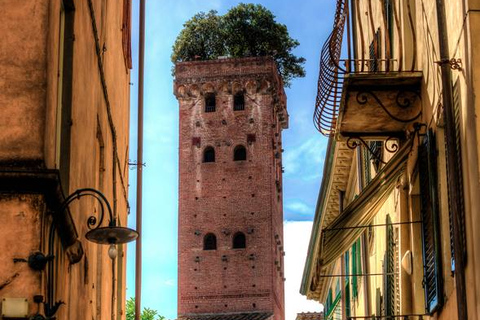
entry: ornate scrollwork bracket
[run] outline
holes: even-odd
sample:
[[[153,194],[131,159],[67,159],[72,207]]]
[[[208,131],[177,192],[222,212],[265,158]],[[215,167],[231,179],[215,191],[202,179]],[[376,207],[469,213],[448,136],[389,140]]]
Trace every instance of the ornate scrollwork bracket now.
[[[379,155],[376,151],[372,149],[372,148],[367,141],[360,137],[351,137],[347,139],[346,144],[348,148],[353,150],[359,146],[363,145],[368,152],[371,156],[371,158],[383,164],[387,164]],[[384,147],[387,152],[391,153],[395,153],[399,148],[399,144],[394,139],[394,137],[388,137],[385,141]],[[387,143],[393,141],[391,144]]]
[[[462,65],[462,61],[460,58],[456,59],[457,58],[453,58],[449,59],[445,59],[437,61],[434,62],[439,65],[448,64],[452,70],[462,71],[463,70]]]
[[[98,202],[100,206],[100,212],[98,218],[96,216],[92,215],[87,218],[87,226],[89,230],[98,229],[103,223],[104,218],[105,214],[105,207],[109,215],[109,226],[115,226],[115,220],[113,219],[113,215],[111,207],[108,201],[104,195],[99,191],[95,189],[91,188],[84,188],[77,190],[68,196],[62,204],[59,211],[64,212],[73,201],[78,200],[83,197],[88,196],[95,198]]]
[[[389,117],[398,122],[407,123],[411,122],[420,117],[421,113],[421,109],[417,114],[410,118],[401,118],[394,115],[388,110],[384,104],[376,94],[372,91],[359,91],[356,96],[356,100],[358,104],[362,105],[366,105],[370,102],[370,98],[374,100],[384,111]],[[398,107],[402,109],[406,109],[414,105],[415,101],[421,97],[416,91],[399,90],[395,97],[395,102]]]

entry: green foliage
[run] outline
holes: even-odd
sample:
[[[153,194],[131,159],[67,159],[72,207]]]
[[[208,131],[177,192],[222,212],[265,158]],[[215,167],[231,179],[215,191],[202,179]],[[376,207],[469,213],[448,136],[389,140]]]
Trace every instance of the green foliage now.
[[[275,21],[275,16],[267,9],[261,5],[247,4],[240,4],[232,8],[224,16],[218,16],[216,10],[205,13],[201,12],[185,23],[183,28],[175,42],[171,58],[173,62],[183,61],[216,59],[220,56],[240,57],[257,56],[272,56],[276,62],[284,83],[288,86],[293,78],[306,76],[303,66],[304,58],[293,55],[291,51],[299,45],[298,41],[290,37],[286,26]]]
[[[162,316],[158,315],[158,311],[148,308],[144,308],[141,313],[140,318],[142,320],[166,320],[164,316]],[[135,298],[132,297],[127,300],[126,305],[126,320],[134,320],[135,318]]]

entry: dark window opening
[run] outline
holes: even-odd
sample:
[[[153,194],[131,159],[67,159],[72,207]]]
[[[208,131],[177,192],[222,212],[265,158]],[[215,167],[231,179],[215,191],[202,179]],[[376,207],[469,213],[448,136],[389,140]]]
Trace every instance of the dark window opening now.
[[[211,93],[210,93],[205,96],[205,112],[215,112],[216,110],[216,101],[215,94]]]
[[[203,249],[206,250],[216,250],[217,248],[216,236],[212,233],[209,233],[205,235],[204,240],[204,244]]]
[[[205,147],[204,153],[203,162],[215,162],[215,151],[213,147],[207,147],[206,149]]]
[[[73,83],[74,45],[74,29],[75,9],[73,0],[63,0],[60,21],[60,48],[58,80],[61,84],[59,87],[58,98],[57,114],[59,114],[57,126],[59,130],[58,135],[57,145],[59,152],[56,159],[61,181],[62,188],[68,193],[70,181],[70,164],[71,142],[71,130]]]
[[[238,145],[234,150],[234,161],[241,161],[246,160],[246,149],[244,146]]]
[[[131,9],[132,5],[131,0],[124,0],[123,7],[122,31],[122,44],[125,63],[128,69],[132,69],[131,38]]]
[[[371,141],[370,144],[370,148],[374,155],[370,155],[370,159],[377,174],[380,169],[381,163],[382,160],[383,162],[383,142],[381,141]]]
[[[240,111],[245,109],[244,96],[244,94],[240,92],[236,94],[235,93],[234,100],[234,111]]]
[[[239,249],[246,248],[246,239],[245,235],[241,232],[239,232],[235,234],[233,238],[233,248],[235,249]]]

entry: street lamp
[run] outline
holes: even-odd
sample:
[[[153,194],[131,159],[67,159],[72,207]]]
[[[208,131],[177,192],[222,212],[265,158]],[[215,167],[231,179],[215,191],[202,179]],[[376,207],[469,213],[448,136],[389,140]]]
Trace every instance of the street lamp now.
[[[105,196],[98,190],[91,188],[83,188],[75,191],[67,197],[60,207],[60,212],[64,212],[72,202],[81,198],[81,197],[88,196],[94,197],[100,203],[100,213],[98,218],[92,215],[87,219],[87,226],[90,230],[85,235],[86,239],[94,243],[110,245],[110,247],[120,244],[127,243],[133,241],[138,238],[138,234],[135,230],[125,227],[117,226],[116,218],[113,215],[111,207]],[[102,228],[105,212],[105,207],[106,207],[110,220],[108,226]],[[109,251],[109,256],[113,259],[110,253],[110,248]]]
[[[117,221],[113,214],[110,204],[104,195],[98,190],[91,188],[83,188],[75,191],[64,200],[58,209],[58,213],[61,214],[68,210],[69,205],[74,201],[87,196],[95,198],[98,202],[100,206],[100,211],[98,217],[92,215],[87,218],[87,226],[89,230],[85,235],[87,240],[98,244],[110,245],[108,252],[109,257],[113,260],[117,257],[116,245],[130,242],[135,240],[139,235],[137,231],[126,227],[117,226]],[[45,310],[45,315],[49,318],[53,317],[63,302],[61,301],[54,302],[54,286],[53,282],[54,264],[49,264],[48,272],[47,276],[48,296],[47,302],[44,303]],[[32,268],[39,271],[44,269],[46,264],[54,258],[53,252],[54,248],[54,236],[55,226],[52,224],[50,231],[49,242],[49,253],[46,257],[41,253],[36,253],[35,259],[31,258],[33,263],[28,262]],[[108,226],[102,226],[105,215],[105,209],[108,213],[109,221]]]

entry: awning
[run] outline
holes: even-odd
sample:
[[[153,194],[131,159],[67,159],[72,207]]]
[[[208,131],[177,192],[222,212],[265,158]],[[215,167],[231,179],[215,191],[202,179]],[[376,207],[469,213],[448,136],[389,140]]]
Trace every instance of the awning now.
[[[346,251],[351,247],[358,238],[365,230],[388,198],[395,187],[398,179],[406,169],[408,156],[411,150],[413,139],[409,139],[394,156],[378,173],[356,199],[351,202],[338,217],[321,231],[319,258],[319,264],[322,269],[334,262]]]

